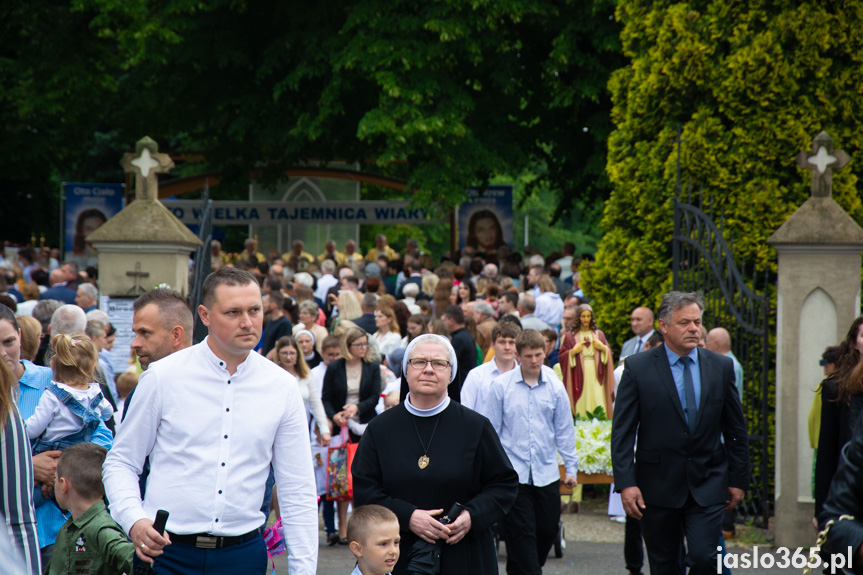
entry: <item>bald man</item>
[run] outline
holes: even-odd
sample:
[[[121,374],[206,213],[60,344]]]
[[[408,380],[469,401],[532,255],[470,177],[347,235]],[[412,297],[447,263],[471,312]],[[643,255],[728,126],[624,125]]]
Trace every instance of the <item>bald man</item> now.
[[[644,351],[646,342],[654,331],[654,315],[651,309],[644,307],[638,307],[631,313],[631,329],[636,336],[624,342],[619,359],[621,363],[627,356]]]
[[[716,327],[708,332],[707,343],[707,349],[716,353],[727,356],[733,361],[735,378],[735,384],[742,400],[743,369],[740,363],[731,350],[731,340],[729,332],[724,327]]]
[[[75,299],[77,294],[76,289],[71,289],[68,285],[67,277],[65,273],[62,269],[58,268],[50,272],[49,279],[50,287],[39,296],[39,300],[46,300],[51,299],[60,301],[66,304],[75,304]]]
[[[352,240],[347,240],[345,244],[344,261],[340,263],[340,265],[347,263],[362,264],[363,260],[363,256],[357,251],[357,245],[356,241]]]
[[[732,360],[736,386],[742,402],[743,396],[742,384],[743,382],[743,370],[741,365],[731,350],[731,340],[729,332],[724,327],[715,327],[707,333],[706,349],[728,357]],[[734,522],[736,515],[736,509],[731,509],[723,513],[722,534],[724,539],[728,540],[736,538],[736,531]]]
[[[315,257],[310,253],[304,251],[304,241],[300,239],[296,239],[292,244],[292,250],[283,254],[282,253],[282,258],[287,262],[294,260],[298,261],[304,259],[311,263],[316,263],[317,261]]]

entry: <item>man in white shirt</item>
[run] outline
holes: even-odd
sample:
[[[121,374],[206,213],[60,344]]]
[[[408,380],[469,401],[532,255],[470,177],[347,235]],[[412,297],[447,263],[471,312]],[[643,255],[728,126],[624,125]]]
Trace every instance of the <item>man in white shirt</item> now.
[[[514,369],[517,365],[515,360],[516,348],[516,339],[522,330],[519,326],[512,322],[501,322],[493,328],[491,336],[494,353],[492,360],[474,368],[468,374],[463,385],[461,393],[461,404],[485,416],[485,403],[491,383],[495,378]]]
[[[261,336],[264,309],[257,281],[249,272],[225,267],[207,277],[198,313],[210,334],[202,343],[172,354],[150,365],[141,377],[137,390],[136,408],[130,410],[103,467],[103,477],[113,516],[128,533],[136,549],[137,561],[154,562],[159,573],[266,574],[268,560],[260,529],[266,518],[259,508],[271,463],[274,469],[287,544],[289,569],[293,575],[312,575],[316,572],[318,538],[315,489],[304,404],[293,376],[258,354],[251,352]],[[145,500],[140,497],[137,478],[148,455],[151,467]],[[170,513],[164,538],[154,529],[152,519],[160,508]]]
[[[321,262],[321,270],[322,276],[317,282],[317,288],[314,294],[317,299],[321,302],[325,302],[327,298],[327,292],[333,287],[339,284],[339,280],[335,277],[336,265],[331,259],[326,259]]]
[[[574,243],[566,242],[563,246],[562,251],[563,257],[555,261],[562,269],[560,279],[565,281],[570,278],[573,274],[571,267],[576,248]]]
[[[519,297],[518,304],[518,310],[523,329],[533,329],[537,331],[541,331],[545,329],[553,329],[551,326],[534,315],[536,304],[533,296],[523,292]]]
[[[645,350],[645,345],[647,341],[654,332],[654,315],[651,309],[644,307],[639,307],[632,311],[631,320],[631,328],[635,336],[625,342],[622,348],[619,360],[621,361],[628,356]]]
[[[193,334],[194,318],[187,302],[179,292],[164,288],[156,288],[140,296],[133,304],[133,315],[132,330],[135,336],[129,347],[138,357],[142,370],[146,370],[150,364],[180,350],[188,348],[193,344]],[[131,406],[137,386],[129,392],[124,402],[122,420]]]
[[[501,524],[501,531],[507,543],[507,571],[509,575],[539,573],[557,536],[560,517],[559,471],[557,457],[559,451],[565,466],[564,484],[572,488],[576,483],[578,460],[576,453],[574,428],[569,399],[563,384],[550,368],[542,366],[545,355],[545,339],[537,330],[526,329],[516,338],[517,356],[521,366],[498,377],[492,382],[486,402],[486,415],[499,436],[503,447],[519,477],[518,495],[515,503]]]

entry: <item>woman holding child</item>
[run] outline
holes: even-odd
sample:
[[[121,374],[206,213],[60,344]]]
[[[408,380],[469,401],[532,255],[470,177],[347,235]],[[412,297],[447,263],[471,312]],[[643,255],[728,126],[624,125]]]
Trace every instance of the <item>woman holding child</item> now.
[[[100,386],[92,380],[98,358],[96,346],[84,332],[69,335],[59,334],[52,337],[51,342],[56,354],[52,360],[53,379],[46,389],[49,393],[43,395],[33,415],[26,419],[27,432],[30,439],[35,440],[34,453],[64,449],[76,443],[89,442],[101,421],[111,419],[115,410],[101,393]]]
[[[424,333],[412,340],[405,353],[402,369],[410,391],[404,402],[386,411],[369,423],[358,448],[352,467],[355,505],[379,504],[392,510],[398,518],[401,531],[401,555],[392,573],[406,573],[414,544],[418,550],[422,543],[441,543],[440,572],[451,575],[498,572],[492,526],[508,512],[516,497],[518,479],[493,429],[487,419],[449,399],[447,389],[457,372],[457,359],[451,344],[445,337]],[[457,503],[463,504],[465,510],[447,526],[439,521]]]
[[[13,398],[17,393],[17,407],[21,417],[25,419],[33,415],[44,391],[52,382],[53,374],[50,368],[39,366],[21,358],[21,339],[17,321],[13,313],[4,306],[0,306],[0,358],[11,370],[17,386],[13,386]],[[42,565],[48,564],[59,529],[65,523],[66,519],[60,510],[52,503],[47,502],[36,507],[37,527],[39,544],[41,548]],[[55,473],[60,451],[48,451],[33,456],[33,470],[36,481],[42,485],[43,496],[49,497],[53,492]],[[113,439],[110,431],[101,423],[91,438],[92,442],[107,448],[111,447]]]

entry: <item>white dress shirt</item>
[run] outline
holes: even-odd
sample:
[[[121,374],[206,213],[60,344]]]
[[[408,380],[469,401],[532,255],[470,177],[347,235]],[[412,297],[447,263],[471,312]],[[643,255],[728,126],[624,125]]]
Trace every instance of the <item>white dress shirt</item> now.
[[[576,453],[574,428],[569,399],[563,384],[549,367],[543,365],[540,380],[532,387],[525,382],[519,367],[494,379],[490,387],[485,409],[488,418],[500,437],[501,443],[519,477],[519,483],[544,487],[560,479],[556,451],[563,457],[567,475],[576,477],[579,459]]]
[[[304,406],[295,379],[276,364],[252,352],[231,376],[222,360],[213,353],[206,341],[152,363],[139,379],[134,408],[130,410],[103,467],[103,478],[113,516],[127,533],[139,519],[152,519],[160,508],[170,512],[166,530],[180,534],[207,533],[226,536],[242,535],[262,526],[266,519],[260,509],[271,461],[274,469],[288,552],[289,571],[296,575],[313,575],[317,569],[318,527],[315,486]],[[141,502],[138,479],[147,455],[151,465],[145,500]]]
[[[460,397],[461,404],[487,417],[485,410],[485,403],[492,380],[504,373],[499,369],[496,356],[489,361],[480,365],[469,371],[463,384]],[[515,367],[519,367],[516,362]]]
[[[339,283],[339,280],[332,274],[324,274],[321,278],[317,280],[317,288],[313,295],[317,298],[325,305],[326,304],[327,294],[328,290]]]

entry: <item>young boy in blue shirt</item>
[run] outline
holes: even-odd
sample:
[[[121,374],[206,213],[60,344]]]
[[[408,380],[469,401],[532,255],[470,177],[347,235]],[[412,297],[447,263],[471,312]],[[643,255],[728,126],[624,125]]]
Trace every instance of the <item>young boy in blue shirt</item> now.
[[[379,505],[366,505],[358,507],[354,510],[347,524],[347,537],[350,549],[357,559],[357,564],[351,575],[389,575],[399,558],[400,529],[397,517],[391,510]]]

